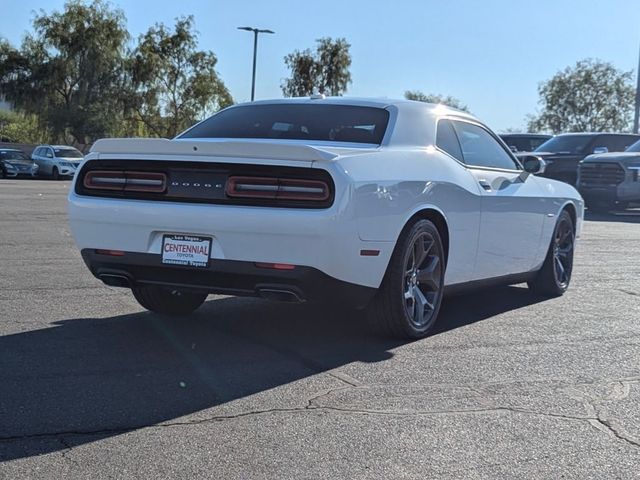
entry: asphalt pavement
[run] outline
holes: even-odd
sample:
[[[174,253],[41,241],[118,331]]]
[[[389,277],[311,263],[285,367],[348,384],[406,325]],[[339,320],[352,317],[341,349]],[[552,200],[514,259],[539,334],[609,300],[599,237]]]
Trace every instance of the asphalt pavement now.
[[[323,309],[251,299],[213,297],[192,317],[168,320],[142,310],[127,290],[104,286],[88,273],[70,235],[65,210],[69,181],[0,180],[0,478],[209,478],[224,479],[415,478],[477,479],[514,478],[640,478],[640,210],[613,215],[587,216],[575,260],[574,277],[568,294],[548,301],[532,295],[524,286],[504,287],[445,299],[436,334],[417,342],[399,342],[371,336],[360,316],[341,312],[336,304]]]

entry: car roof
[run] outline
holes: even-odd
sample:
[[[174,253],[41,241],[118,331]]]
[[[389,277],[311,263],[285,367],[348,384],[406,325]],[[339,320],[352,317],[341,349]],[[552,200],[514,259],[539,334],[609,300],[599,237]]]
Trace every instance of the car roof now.
[[[438,115],[449,114],[466,117],[476,120],[474,116],[461,110],[441,104],[436,104],[404,99],[395,99],[383,97],[371,98],[366,97],[332,96],[323,97],[317,96],[309,97],[298,97],[262,100],[237,104],[229,108],[241,107],[251,105],[303,104],[313,104],[363,106],[381,108],[387,108],[391,106],[395,106],[400,110],[406,110],[421,109],[430,111],[437,110]]]
[[[77,150],[77,148],[72,146],[66,145],[57,145],[45,144],[41,144],[43,145],[38,145],[36,148],[48,147],[53,148],[68,148]]]
[[[539,137],[550,138],[554,136],[549,134],[535,133],[500,133],[499,136],[502,137],[519,137],[526,138]]]
[[[0,148],[0,151],[14,151],[23,153],[22,151],[18,149],[6,148]]]
[[[574,132],[576,133],[566,132],[568,133],[563,133],[556,135],[557,137],[568,136],[594,136],[603,135],[624,136],[632,136],[640,138],[640,135],[631,133],[607,132]]]

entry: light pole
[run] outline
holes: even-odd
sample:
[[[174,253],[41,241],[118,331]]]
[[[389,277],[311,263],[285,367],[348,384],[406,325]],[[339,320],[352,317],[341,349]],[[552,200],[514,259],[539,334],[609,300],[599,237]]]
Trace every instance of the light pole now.
[[[638,70],[636,71],[637,81],[635,101],[635,108],[634,123],[633,132],[634,134],[638,133],[639,129],[640,113],[640,50],[639,55]]]
[[[274,34],[275,32],[271,30],[267,29],[260,29],[249,27],[237,27],[238,29],[253,32],[254,34],[253,64],[252,78],[251,97],[251,101],[254,101],[255,93],[256,66],[257,51],[258,33],[265,33]]]

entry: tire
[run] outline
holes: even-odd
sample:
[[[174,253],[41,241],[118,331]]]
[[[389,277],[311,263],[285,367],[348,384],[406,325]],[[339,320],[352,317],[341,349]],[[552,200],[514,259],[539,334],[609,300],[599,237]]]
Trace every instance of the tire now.
[[[0,179],[4,179],[6,176],[4,169],[1,165],[0,167]]]
[[[529,287],[534,293],[542,296],[551,297],[557,297],[563,295],[566,291],[570,283],[573,265],[573,261],[575,241],[575,227],[571,217],[567,211],[563,210],[558,218],[547,254],[544,262],[535,279],[527,283]]]
[[[56,181],[60,179],[58,168],[54,166],[52,170],[52,174],[51,176],[52,180],[56,180]]]
[[[148,286],[136,286],[131,289],[134,296],[140,305],[146,309],[159,314],[171,316],[175,316],[186,315],[191,313],[201,306],[207,297],[207,293],[189,292],[182,291],[168,287]]]
[[[436,321],[442,300],[446,261],[439,231],[431,221],[422,219],[415,222],[405,228],[399,238],[391,258],[381,285],[367,310],[369,320],[377,331],[385,335],[406,339],[417,339],[428,335]]]

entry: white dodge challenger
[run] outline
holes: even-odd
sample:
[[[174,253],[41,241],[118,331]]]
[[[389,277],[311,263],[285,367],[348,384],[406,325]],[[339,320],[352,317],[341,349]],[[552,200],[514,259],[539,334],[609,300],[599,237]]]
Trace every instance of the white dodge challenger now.
[[[284,301],[317,301],[365,309],[376,326],[395,336],[417,338],[426,335],[434,325],[445,292],[500,283],[511,284],[526,282],[533,291],[550,297],[565,293],[571,278],[575,242],[583,221],[583,200],[569,184],[531,175],[544,170],[544,161],[530,156],[521,163],[495,134],[473,116],[444,106],[400,100],[319,97],[254,102],[230,107],[193,126],[175,139],[107,139],[97,141],[76,175],[69,196],[69,217],[73,236],[91,273],[108,285],[128,287],[142,306],[159,314],[184,315],[198,308],[210,293],[257,296]]]

